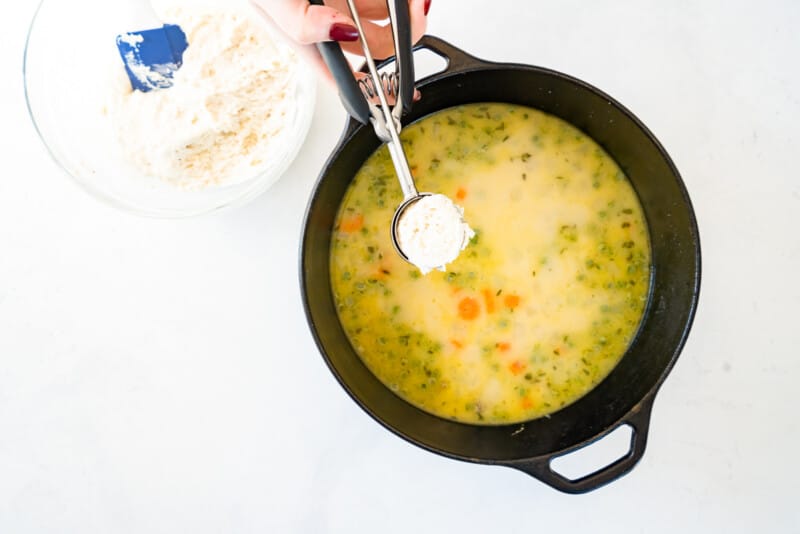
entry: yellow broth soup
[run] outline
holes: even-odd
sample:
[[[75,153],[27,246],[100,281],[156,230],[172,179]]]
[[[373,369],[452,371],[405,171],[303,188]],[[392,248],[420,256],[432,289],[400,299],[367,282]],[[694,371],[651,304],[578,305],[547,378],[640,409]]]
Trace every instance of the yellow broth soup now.
[[[560,119],[526,107],[493,103],[458,106],[433,114],[406,128],[401,135],[419,190],[446,194],[465,209],[465,218],[477,235],[447,270],[424,275],[397,255],[391,244],[390,223],[402,197],[386,146],[379,148],[360,169],[345,196],[336,219],[330,256],[332,289],[339,318],[357,354],[385,385],[415,406],[441,417],[476,424],[503,424],[533,419],[553,412],[585,395],[613,369],[625,352],[640,323],[649,290],[650,250],[646,223],[636,195],[620,168],[592,139]]]

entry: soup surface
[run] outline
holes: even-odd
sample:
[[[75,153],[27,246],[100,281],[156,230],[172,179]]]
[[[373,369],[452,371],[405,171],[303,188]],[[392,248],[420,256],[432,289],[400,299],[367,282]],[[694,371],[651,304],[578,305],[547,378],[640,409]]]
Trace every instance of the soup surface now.
[[[401,135],[419,191],[443,193],[465,208],[465,218],[477,235],[447,270],[422,276],[417,268],[403,261],[392,248],[390,227],[393,211],[403,198],[385,145],[376,151],[359,171],[341,203],[334,230],[331,251],[331,281],[339,318],[357,354],[383,383],[415,406],[442,417],[475,424],[503,424],[533,419],[551,413],[581,397],[603,379],[621,359],[638,327],[649,291],[650,251],[647,228],[638,199],[620,168],[595,142],[565,121],[532,109],[514,105],[490,103],[460,106],[435,113],[406,128]]]

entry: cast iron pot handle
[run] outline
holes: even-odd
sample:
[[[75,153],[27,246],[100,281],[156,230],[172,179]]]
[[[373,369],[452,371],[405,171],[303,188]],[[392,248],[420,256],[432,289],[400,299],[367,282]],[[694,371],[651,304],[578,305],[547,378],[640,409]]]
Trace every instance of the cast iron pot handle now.
[[[428,82],[453,73],[477,69],[496,64],[473,56],[437,37],[430,35],[424,35],[413,47],[413,51],[428,49],[443,58],[447,64],[443,70],[419,80],[417,83]],[[343,95],[343,100],[350,115],[340,143],[341,147],[361,127],[362,123],[368,124],[368,114],[365,121],[354,119],[354,114],[350,112],[352,105],[348,106],[347,100],[351,100],[354,106],[358,101],[354,90],[348,95]],[[318,43],[319,49],[331,69],[338,62],[337,72],[343,73],[345,59],[337,43]],[[395,57],[391,57],[377,63],[379,69],[395,61]],[[366,65],[362,65],[359,70],[366,73],[367,69]],[[310,0],[315,3],[323,0]],[[416,85],[412,82],[411,89]],[[411,90],[406,94],[412,94]],[[404,105],[404,111],[408,110]]]
[[[467,70],[495,64],[471,55],[444,40],[426,33],[417,43],[414,47],[415,51],[421,49],[427,49],[435,53],[447,61],[447,65],[444,70],[425,79],[432,78],[444,74],[449,74],[455,71]]]
[[[470,70],[496,64],[492,62],[486,61],[471,55],[444,40],[426,33],[413,47],[413,51],[424,49],[428,49],[445,60],[447,64],[443,70],[419,80],[418,82],[425,82],[453,72]],[[378,62],[378,69],[395,61],[394,55],[386,60]],[[368,73],[366,65],[361,65],[360,72]],[[411,63],[411,61],[406,61],[406,63]]]
[[[611,482],[627,473],[637,464],[644,454],[646,445],[653,400],[652,397],[643,401],[633,410],[617,425],[604,434],[599,439],[624,424],[631,426],[632,430],[630,448],[626,455],[609,465],[599,470],[575,480],[571,480],[552,470],[551,463],[555,458],[568,454],[591,444],[582,445],[568,452],[529,460],[519,463],[510,464],[511,467],[518,469],[563,492],[574,494],[589,492]]]
[[[469,70],[497,64],[492,62],[486,61],[471,55],[444,40],[434,36],[426,34],[413,46],[412,50],[428,49],[438,55],[448,63],[443,70],[428,76],[417,82],[421,82],[430,80],[446,74],[450,74],[456,71]],[[378,62],[378,69],[395,61],[395,57],[394,56]],[[360,72],[368,73],[366,65],[361,65]],[[405,63],[412,64],[410,60]]]
[[[432,35],[423,35],[421,39],[414,45],[413,50],[427,49],[446,61],[447,65],[440,71],[415,82],[412,87],[419,83],[432,81],[444,76],[459,72],[463,72],[496,64],[470,55],[444,40]],[[346,61],[340,49],[334,50],[339,44],[333,43],[334,47],[328,46],[332,43],[319,43],[326,46],[319,47],[327,61],[336,61],[340,63],[339,72],[345,68],[341,66],[341,61]],[[341,147],[361,126],[361,122],[368,125],[369,121],[361,121],[354,119],[353,113],[349,113],[349,117],[340,142]],[[395,61],[394,56],[377,63],[379,69]],[[360,71],[367,73],[367,65],[361,65]],[[345,102],[345,108],[349,112],[350,108]],[[403,111],[409,111],[404,105]],[[327,66],[331,68],[331,62]]]

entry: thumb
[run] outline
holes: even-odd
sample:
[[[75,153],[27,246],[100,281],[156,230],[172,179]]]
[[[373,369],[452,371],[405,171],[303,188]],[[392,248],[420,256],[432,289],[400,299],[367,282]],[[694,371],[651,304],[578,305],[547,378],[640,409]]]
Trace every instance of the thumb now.
[[[301,44],[312,44],[317,42],[333,40],[340,41],[354,41],[358,39],[358,32],[352,20],[341,12],[331,7],[312,5],[306,0],[251,0],[251,3],[265,14],[286,34],[292,39]]]

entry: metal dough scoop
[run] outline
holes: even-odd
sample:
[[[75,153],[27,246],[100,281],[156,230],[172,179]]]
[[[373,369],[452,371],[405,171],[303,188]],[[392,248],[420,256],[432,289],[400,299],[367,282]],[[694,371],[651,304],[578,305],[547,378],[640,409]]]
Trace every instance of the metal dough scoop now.
[[[402,128],[400,119],[403,113],[409,111],[413,101],[415,80],[413,60],[409,8],[407,0],[386,0],[393,34],[396,56],[396,71],[391,74],[379,74],[366,39],[360,39],[370,78],[357,81],[338,44],[333,42],[319,43],[318,47],[322,56],[335,78],[344,105],[349,114],[364,124],[371,123],[378,138],[387,144],[404,197],[393,217],[391,231],[393,245],[400,256],[408,262],[408,258],[401,248],[397,232],[400,219],[406,209],[421,198],[432,193],[418,193],[399,135]],[[348,7],[360,35],[365,35],[354,0],[347,0]],[[394,107],[389,107],[387,92],[397,98]],[[311,0],[312,4],[323,5],[322,0]],[[378,97],[379,106],[372,102],[373,97]]]

